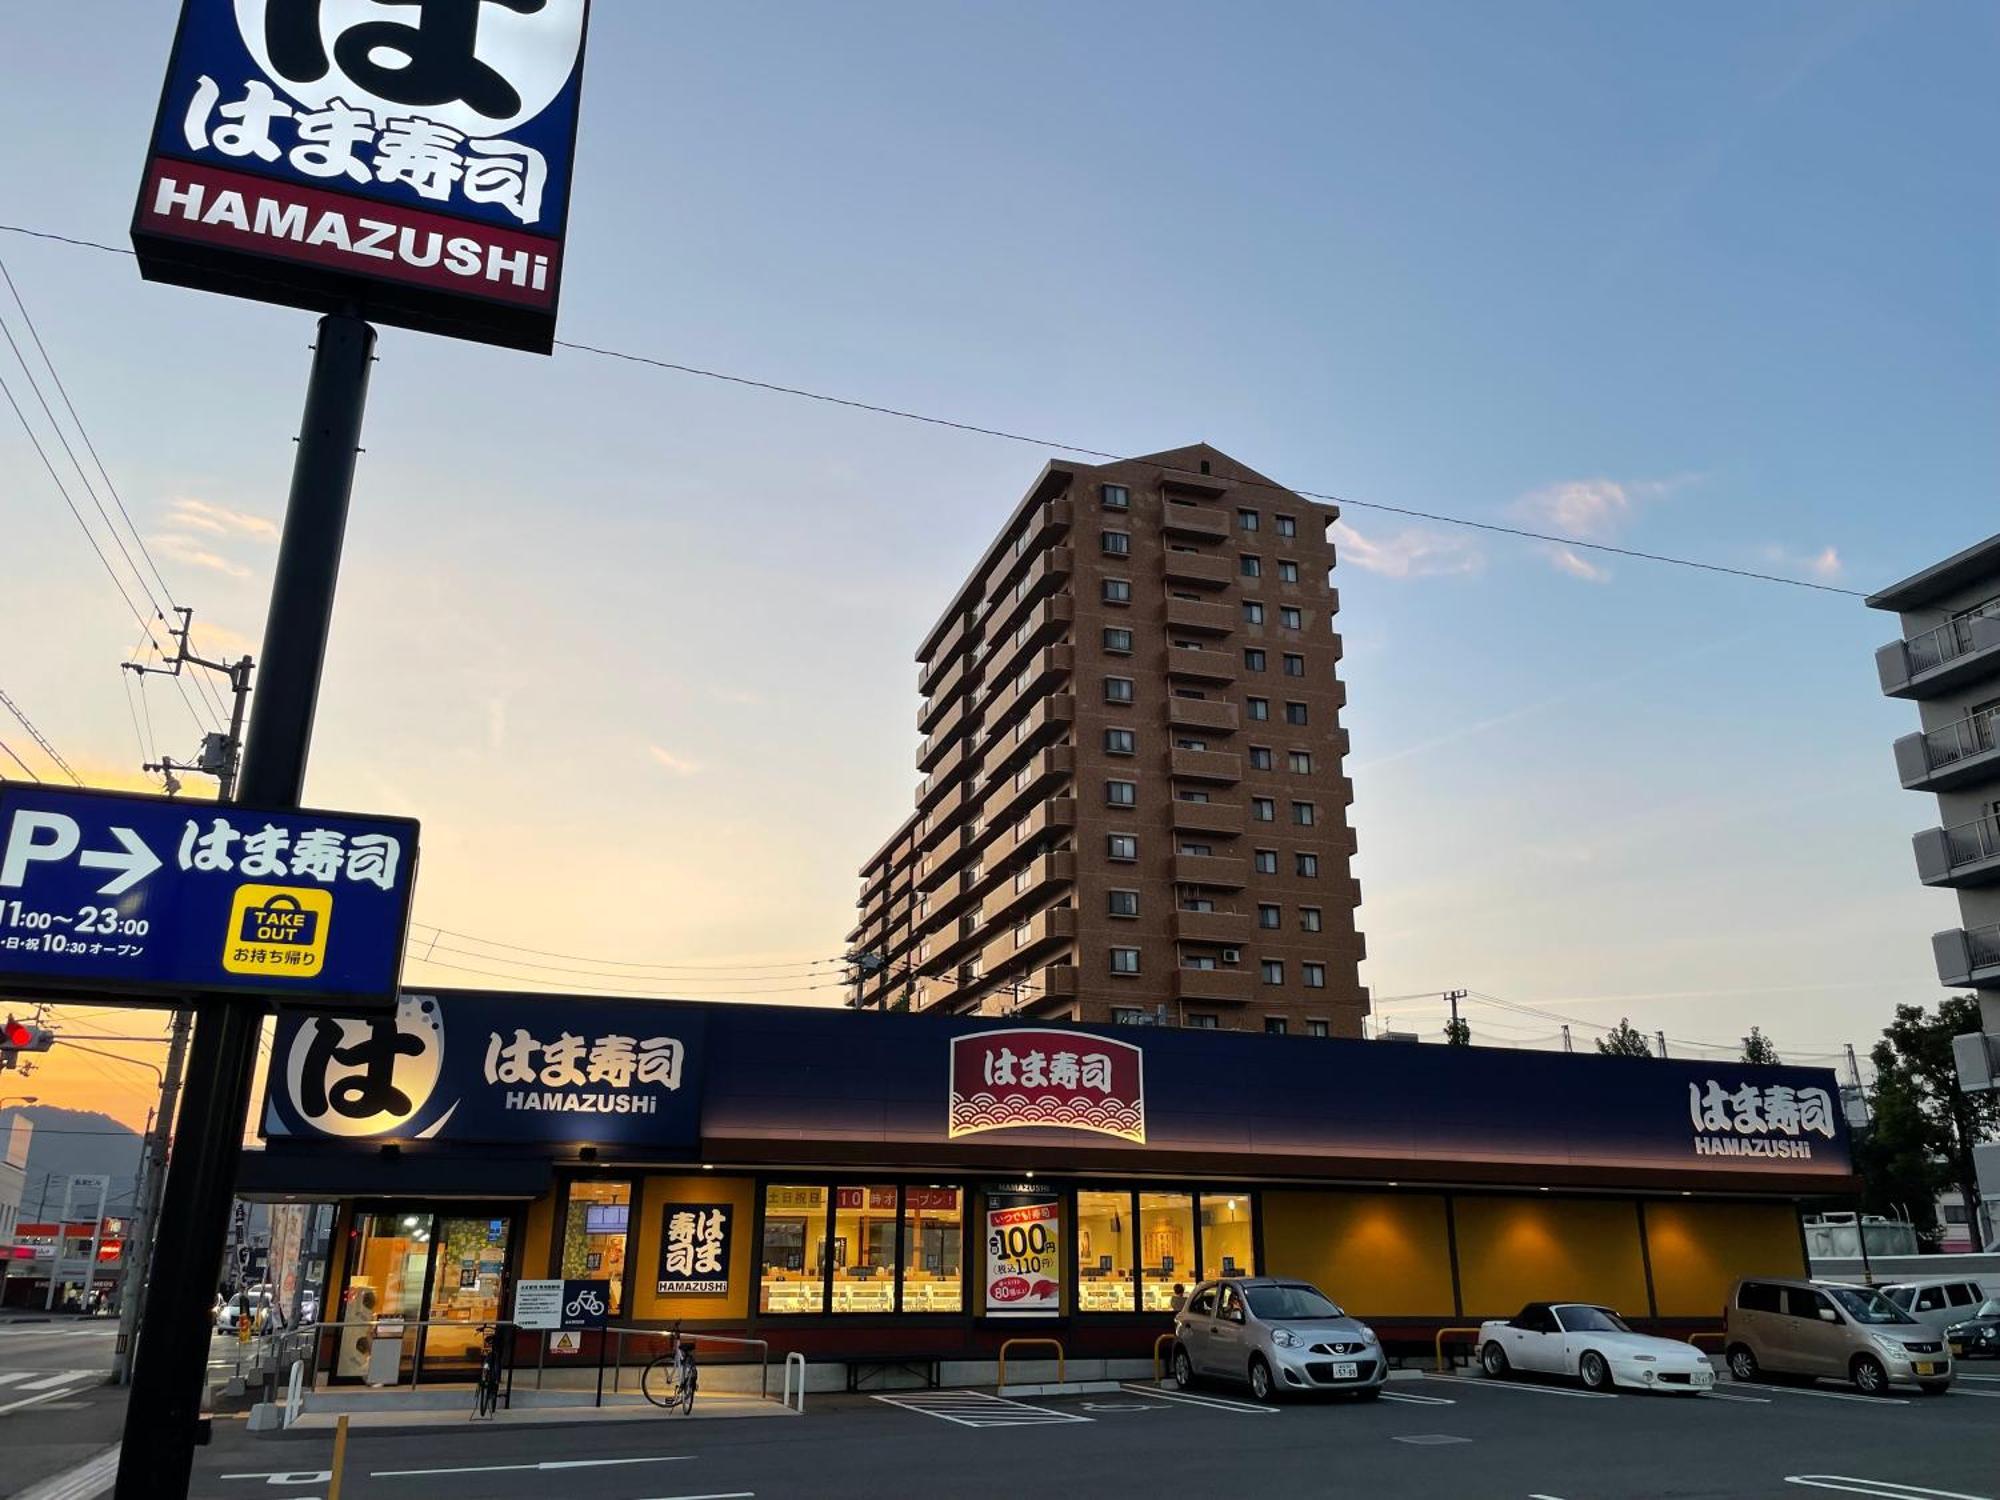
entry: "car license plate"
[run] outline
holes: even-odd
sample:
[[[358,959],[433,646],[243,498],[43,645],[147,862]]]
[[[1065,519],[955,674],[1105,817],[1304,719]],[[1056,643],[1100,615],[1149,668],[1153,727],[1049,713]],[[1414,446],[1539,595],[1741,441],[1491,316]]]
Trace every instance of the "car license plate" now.
[[[1349,1380],[1357,1378],[1358,1372],[1357,1364],[1350,1362],[1332,1364],[1332,1378],[1336,1380]]]
[[[1921,1376],[1928,1376],[1934,1373],[1936,1367],[1934,1363],[1929,1361],[1919,1361],[1913,1363],[1913,1368],[1916,1375]]]
[[[1950,1346],[1953,1356],[1963,1356],[1964,1352],[1964,1345],[1954,1341]]]

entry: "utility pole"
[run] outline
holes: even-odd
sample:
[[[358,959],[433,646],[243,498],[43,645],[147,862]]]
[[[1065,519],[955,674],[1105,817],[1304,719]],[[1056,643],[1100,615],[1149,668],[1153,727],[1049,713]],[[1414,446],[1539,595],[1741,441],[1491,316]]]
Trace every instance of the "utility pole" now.
[[[250,995],[208,994],[197,999],[182,1111],[184,1149],[171,1154],[153,1251],[153,1279],[162,1294],[148,1299],[141,1323],[115,1487],[116,1500],[149,1500],[187,1493],[197,1440],[210,1340],[208,1306],[220,1267],[267,1002]],[[320,318],[261,654],[262,675],[235,798],[250,805],[291,810],[299,805],[320,686],[376,337],[375,328],[348,310]]]
[[[1561,1028],[1563,1051],[1567,1054],[1574,1051],[1569,1024],[1563,1024]]]
[[[125,1385],[130,1380],[134,1340],[147,1292],[147,1278],[150,1267],[153,1228],[157,1220],[169,1156],[174,1110],[179,1093],[191,1024],[191,1014],[184,1010],[173,1013],[171,1040],[162,1082],[160,1105],[154,1115],[146,1138],[132,1229],[126,1238],[125,1269],[114,1355],[113,1381]]]
[[[169,756],[141,768],[166,775],[170,795],[179,787],[174,772],[187,771],[215,776],[218,781],[218,801],[231,802],[241,762],[242,732],[254,663],[247,654],[232,664],[196,656],[189,648],[193,610],[189,607],[175,607],[182,623],[178,629],[168,626],[168,632],[176,641],[177,653],[167,666],[157,667],[129,661],[120,665],[137,676],[152,674],[179,677],[184,666],[193,665],[219,673],[229,680],[233,700],[230,726],[226,734],[205,736],[198,761],[191,763],[174,762]]]
[[[1446,991],[1443,997],[1449,1005],[1451,1016],[1446,1032],[1447,1042],[1454,1045],[1468,1045],[1470,1041],[1469,1029],[1465,1028],[1460,1017],[1460,1002],[1467,997],[1467,992],[1461,989]]]
[[[1656,1037],[1658,1051],[1657,1055],[1664,1060],[1668,1056],[1667,1042],[1663,1030],[1657,1030]]]

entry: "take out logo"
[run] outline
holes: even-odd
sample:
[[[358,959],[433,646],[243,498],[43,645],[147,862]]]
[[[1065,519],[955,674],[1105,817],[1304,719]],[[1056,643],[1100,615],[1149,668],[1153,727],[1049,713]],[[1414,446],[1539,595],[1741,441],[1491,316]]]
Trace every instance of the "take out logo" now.
[[[957,1037],[951,1043],[948,1139],[1013,1128],[1053,1128],[1089,1131],[1141,1144],[1146,1141],[1142,1051],[1132,1044],[1079,1033],[1015,1027]]]

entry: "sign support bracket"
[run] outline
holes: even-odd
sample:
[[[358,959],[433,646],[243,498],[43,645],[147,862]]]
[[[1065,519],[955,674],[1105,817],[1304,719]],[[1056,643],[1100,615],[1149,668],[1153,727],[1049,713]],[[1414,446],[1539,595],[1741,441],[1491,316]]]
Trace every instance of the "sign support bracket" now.
[[[139,1500],[187,1492],[199,1429],[209,1346],[209,1297],[220,1268],[266,1006],[257,998],[206,994],[194,1004],[196,1022],[178,1133],[180,1148],[172,1153],[150,1270],[155,1294],[146,1299],[125,1422],[115,1500]],[[344,311],[320,319],[261,656],[263,681],[253,703],[238,800],[278,808],[299,806],[325,652],[376,337],[372,325]]]

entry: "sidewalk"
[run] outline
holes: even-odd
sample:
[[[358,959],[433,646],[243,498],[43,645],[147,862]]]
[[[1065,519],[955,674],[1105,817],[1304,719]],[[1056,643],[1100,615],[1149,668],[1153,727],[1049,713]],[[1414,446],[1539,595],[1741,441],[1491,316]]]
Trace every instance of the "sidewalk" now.
[[[638,1395],[606,1395],[603,1407],[591,1406],[589,1393],[555,1392],[517,1392],[512,1409],[503,1409],[479,1425],[517,1426],[642,1421],[680,1422],[694,1420],[793,1416],[798,1414],[773,1399],[726,1393],[700,1395],[691,1416],[658,1408]],[[290,1428],[275,1427],[264,1430],[263,1437],[309,1430],[332,1430],[342,1414],[348,1416],[351,1429],[387,1430],[472,1424],[472,1390],[468,1388],[425,1392],[421,1403],[406,1393],[337,1390],[307,1396],[304,1413]]]

